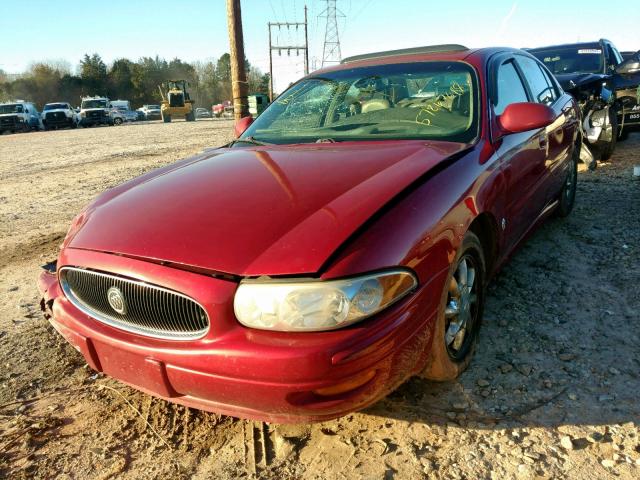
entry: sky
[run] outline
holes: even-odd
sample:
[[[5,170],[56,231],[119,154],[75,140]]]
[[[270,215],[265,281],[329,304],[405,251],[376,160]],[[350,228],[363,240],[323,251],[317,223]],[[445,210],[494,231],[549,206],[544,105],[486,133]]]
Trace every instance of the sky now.
[[[338,9],[345,15],[337,20],[343,57],[368,52],[446,43],[457,43],[472,47],[499,46],[526,47],[608,38],[621,50],[640,50],[640,12],[630,0],[460,0],[446,1],[414,0],[337,0]],[[215,59],[229,50],[225,0],[24,0],[20,1],[0,0],[0,33],[3,39],[14,39],[12,43],[0,45],[0,69],[10,73],[21,73],[33,62],[45,60],[65,60],[75,69],[85,53],[99,53],[107,64],[121,57],[136,60],[143,56],[160,56],[169,60],[175,57],[188,61]],[[269,71],[267,22],[294,22],[303,20],[305,0],[241,0],[246,55],[250,62],[265,72]],[[307,0],[311,66],[321,67],[326,20],[320,17],[326,3],[322,0]],[[303,75],[303,56],[274,55],[274,80],[277,91]],[[303,43],[302,30],[274,29],[274,41],[279,44]]]

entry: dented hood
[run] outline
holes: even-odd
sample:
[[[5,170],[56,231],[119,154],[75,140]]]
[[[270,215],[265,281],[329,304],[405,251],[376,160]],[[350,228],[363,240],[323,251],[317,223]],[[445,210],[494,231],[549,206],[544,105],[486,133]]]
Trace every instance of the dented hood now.
[[[609,75],[592,73],[571,73],[567,74],[556,74],[555,76],[565,91],[573,93],[585,87],[591,88],[595,86],[599,86],[610,77]]]
[[[217,149],[143,176],[104,193],[78,218],[66,242],[66,247],[94,250],[183,264],[213,271],[245,276],[316,273],[332,253],[360,226],[394,197],[440,162],[468,147],[457,142],[391,141],[386,142],[352,143]]]

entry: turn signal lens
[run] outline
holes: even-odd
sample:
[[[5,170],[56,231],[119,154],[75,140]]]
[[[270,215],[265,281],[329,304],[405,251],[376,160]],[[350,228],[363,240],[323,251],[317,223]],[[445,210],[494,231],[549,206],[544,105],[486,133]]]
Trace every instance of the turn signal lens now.
[[[366,275],[359,277],[346,279],[325,281],[310,280],[304,281],[278,280],[248,280],[241,282],[234,299],[234,308],[236,316],[243,325],[253,328],[283,331],[317,331],[337,329],[362,320],[382,310],[409,293],[417,286],[417,280],[412,273],[405,271],[392,271]]]

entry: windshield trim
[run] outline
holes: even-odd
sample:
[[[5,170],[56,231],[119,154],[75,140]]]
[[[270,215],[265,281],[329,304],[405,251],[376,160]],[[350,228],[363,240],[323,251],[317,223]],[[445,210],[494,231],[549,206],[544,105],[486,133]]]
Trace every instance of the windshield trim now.
[[[465,60],[456,60],[442,59],[420,60],[384,63],[359,67],[345,68],[341,68],[337,70],[332,70],[330,73],[375,67],[382,67],[390,65],[407,65],[437,63],[447,63],[464,65],[468,70],[472,78],[472,85],[475,95],[475,103],[476,107],[473,116],[472,123],[475,122],[475,132],[468,142],[458,142],[469,145],[473,145],[477,144],[481,137],[484,126],[483,114],[484,110],[484,100],[481,91],[480,77],[476,67]],[[433,141],[454,142],[454,140],[449,140],[441,138],[424,137],[416,138],[416,136],[386,138],[379,136],[373,136],[368,138],[356,139],[356,137],[350,137],[347,139],[340,139],[336,136],[332,134],[331,138],[336,139],[336,143],[349,142],[404,141]],[[283,97],[302,82],[312,80],[324,81],[333,80],[323,76],[326,72],[319,71],[316,77],[313,73],[297,80],[278,96],[274,98],[272,104],[275,104],[278,99]],[[273,143],[273,145],[283,146],[307,144],[313,144],[317,142],[306,142]],[[254,140],[266,143],[272,143],[257,137],[254,135],[250,135]],[[269,110],[271,105],[256,117],[256,120]],[[247,134],[251,127],[241,135],[241,139]],[[299,137],[298,140],[304,140]]]

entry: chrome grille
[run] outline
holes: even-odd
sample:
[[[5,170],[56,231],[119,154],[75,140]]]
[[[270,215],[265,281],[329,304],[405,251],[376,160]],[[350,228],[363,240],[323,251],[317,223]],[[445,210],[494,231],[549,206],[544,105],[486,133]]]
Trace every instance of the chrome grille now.
[[[97,320],[120,329],[152,337],[179,340],[185,340],[199,338],[205,335],[209,327],[209,319],[203,307],[185,295],[157,286],[109,274],[65,266],[60,272],[61,285],[67,297],[76,307]],[[120,293],[125,306],[121,308],[117,302],[110,302],[108,297],[115,289]],[[115,303],[118,311],[111,305]]]

